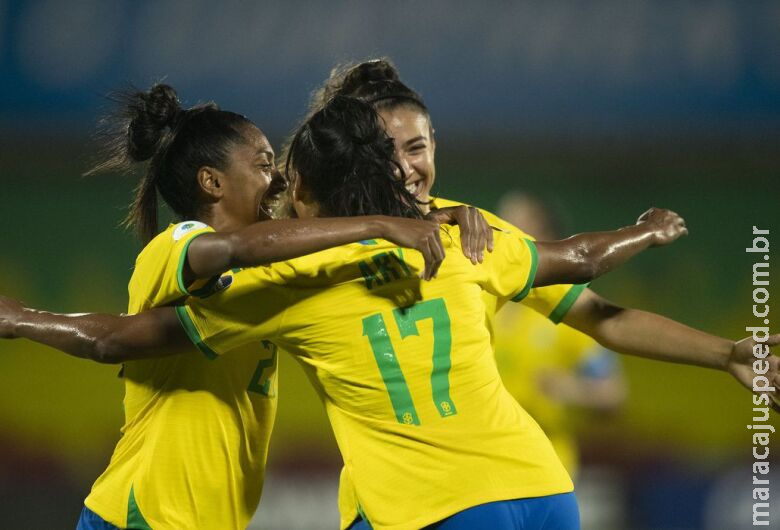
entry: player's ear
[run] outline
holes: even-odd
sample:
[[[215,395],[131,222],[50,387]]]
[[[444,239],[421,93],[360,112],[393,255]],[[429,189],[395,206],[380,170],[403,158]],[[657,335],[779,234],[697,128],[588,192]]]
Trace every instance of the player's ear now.
[[[315,217],[319,214],[319,209],[308,189],[303,185],[300,178],[292,178],[292,192],[291,190],[292,204],[293,208],[297,216],[302,218],[311,217]]]
[[[197,177],[197,183],[203,193],[212,200],[216,202],[221,199],[223,195],[222,178],[222,172],[214,168],[207,166],[203,166],[198,170]]]

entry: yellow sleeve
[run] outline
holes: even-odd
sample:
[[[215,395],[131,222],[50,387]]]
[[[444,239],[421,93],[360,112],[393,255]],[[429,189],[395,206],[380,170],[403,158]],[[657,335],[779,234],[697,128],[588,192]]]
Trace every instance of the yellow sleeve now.
[[[208,298],[188,298],[186,305],[176,306],[176,312],[181,324],[191,341],[203,354],[212,359],[244,345],[273,339],[280,331],[288,301],[286,289],[271,279],[271,274],[266,268],[244,269],[234,276],[231,285],[224,290]]]
[[[588,284],[579,284],[575,285],[561,284],[535,288],[522,300],[522,303],[537,312],[546,317],[551,321],[556,324],[560,323],[569,310],[574,304],[581,294],[588,286]]]
[[[556,324],[560,323],[568,311],[576,301],[588,284],[571,285],[570,283],[531,288],[528,295],[517,300],[512,300],[527,306]],[[520,238],[535,241],[533,237],[508,222],[485,210],[479,209],[482,214],[490,225],[507,233],[514,234]]]
[[[487,274],[485,290],[500,299],[510,299],[514,301],[519,301],[526,297],[530,292],[535,278],[538,262],[536,247],[533,241],[529,239],[520,239],[511,235],[498,232],[495,235],[493,252],[486,254],[485,263],[487,267]]]
[[[576,301],[587,285],[560,284],[542,287],[532,288],[528,294],[519,301],[556,324],[560,323],[568,311]],[[505,220],[486,210],[477,208],[491,226],[504,232],[514,234],[523,239],[535,240],[534,238]],[[434,206],[439,208],[464,205],[470,206],[466,204],[441,198],[435,198],[433,202]]]
[[[171,226],[152,240],[142,251],[138,257],[129,286],[129,291],[131,302],[130,312],[136,312],[154,306],[169,304],[185,296],[205,296],[211,293],[220,276],[198,280],[186,286],[183,279],[183,271],[190,243],[201,235],[214,232],[212,228],[202,223],[194,221],[188,221]]]

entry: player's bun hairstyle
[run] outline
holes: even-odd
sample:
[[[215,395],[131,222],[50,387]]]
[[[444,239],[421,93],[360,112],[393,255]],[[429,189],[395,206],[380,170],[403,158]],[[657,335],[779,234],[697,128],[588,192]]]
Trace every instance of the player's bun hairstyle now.
[[[402,106],[411,106],[429,116],[428,110],[419,94],[403,83],[394,65],[388,59],[375,59],[356,64],[338,66],[334,68],[322,87],[313,94],[310,111],[314,112],[332,98],[337,95],[354,97],[372,104],[377,110],[390,109]]]
[[[412,218],[423,218],[415,197],[405,188],[402,169],[395,159],[393,142],[386,134],[379,117],[370,104],[354,98],[337,95],[311,116],[299,127],[291,142],[286,163],[286,172],[289,177],[300,179],[300,183],[315,199],[326,216],[388,215]]]
[[[222,110],[213,102],[198,105],[186,109],[182,108],[175,90],[167,84],[157,84],[147,91],[131,90],[113,93],[109,97],[118,107],[116,112],[102,121],[103,158],[87,174],[130,169],[137,163],[149,161],[148,166],[136,189],[134,199],[123,225],[135,228],[145,244],[158,233],[157,192],[180,219],[190,219],[197,216],[201,207],[201,196],[197,182],[197,171],[204,166],[225,169],[230,148],[244,141],[243,129],[253,123],[242,115]]]

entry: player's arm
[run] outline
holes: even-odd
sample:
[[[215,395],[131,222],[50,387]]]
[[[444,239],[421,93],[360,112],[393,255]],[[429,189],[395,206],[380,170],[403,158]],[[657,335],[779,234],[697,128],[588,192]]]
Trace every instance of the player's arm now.
[[[763,399],[765,405],[771,405],[780,413],[780,405],[769,396],[778,394],[774,389],[780,387],[780,359],[769,352],[769,347],[780,344],[780,334],[770,335],[765,343],[757,343],[751,336],[736,342],[700,331],[654,313],[621,307],[586,289],[563,318],[563,322],[589,335],[605,347],[615,351],[645,358],[704,367],[727,371],[744,386],[758,393],[757,399]],[[758,385],[764,387],[764,391],[754,387],[756,375],[762,375]]]
[[[627,388],[622,373],[618,368],[614,353],[600,347],[596,346],[599,351],[593,356],[585,360],[578,366],[570,370],[556,369],[551,369],[541,373],[538,382],[540,390],[551,399],[566,405],[590,409],[601,412],[609,412],[617,410],[625,401],[627,394]]]
[[[154,309],[135,315],[125,316],[102,314],[58,314],[27,308],[15,300],[0,296],[0,339],[24,338],[52,347],[73,356],[111,364],[134,360],[178,354],[193,350],[193,346],[180,324],[174,309],[169,307]]]
[[[348,218],[323,218],[278,220],[258,222],[235,232],[209,233],[196,238],[189,246],[182,279],[189,285],[197,279],[212,277],[234,268],[253,267],[294,258],[333,247],[368,239],[382,238],[402,247],[416,249],[422,253],[425,261],[424,279],[430,279],[435,275],[444,257],[444,253],[437,222],[384,216],[365,216]]]
[[[673,211],[663,209],[651,208],[640,217],[635,225],[608,232],[595,232],[579,234],[563,240],[547,242],[537,241],[536,246],[538,253],[538,268],[533,287],[562,283],[586,283],[623,264],[635,255],[647,248],[666,245],[688,233],[683,219]]]

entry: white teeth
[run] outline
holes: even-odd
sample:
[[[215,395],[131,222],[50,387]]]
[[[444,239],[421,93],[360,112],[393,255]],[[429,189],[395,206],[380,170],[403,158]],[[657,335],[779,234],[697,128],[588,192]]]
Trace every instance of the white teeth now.
[[[415,194],[418,188],[418,183],[414,183],[406,185],[406,189],[409,193],[414,194]]]

